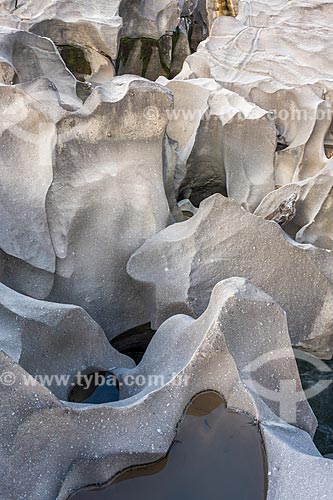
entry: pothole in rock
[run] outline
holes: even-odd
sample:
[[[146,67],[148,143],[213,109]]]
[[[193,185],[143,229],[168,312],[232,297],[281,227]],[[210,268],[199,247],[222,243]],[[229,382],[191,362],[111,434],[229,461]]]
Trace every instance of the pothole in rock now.
[[[220,182],[214,178],[210,179],[205,179],[202,184],[196,183],[181,188],[180,193],[177,200],[179,202],[186,199],[190,200],[194,207],[198,208],[201,202],[214,194],[219,193],[226,197],[228,196],[224,186]]]
[[[133,74],[141,76],[154,81],[161,75],[171,79],[181,72],[185,60],[190,54],[196,51],[200,42],[207,38],[209,31],[200,11],[197,8],[192,15],[186,16],[181,16],[179,24],[175,31],[166,34],[159,39],[145,38],[127,38],[123,37],[120,42],[120,46],[117,64],[117,75],[129,74]]]
[[[100,371],[81,376],[77,384],[70,393],[69,398],[70,402],[86,404],[100,404],[114,402],[119,400],[119,383],[115,375],[111,372]]]
[[[141,360],[149,344],[155,333],[155,330],[152,330],[150,323],[141,325],[125,332],[112,339],[111,343],[113,347],[123,354],[124,354],[130,357],[138,364]]]
[[[239,500],[262,500],[266,498],[266,465],[264,449],[258,426],[247,416],[227,411],[224,400],[217,394],[210,391],[198,395],[190,404],[178,428],[176,437],[172,444],[166,457],[155,463],[127,470],[116,476],[110,485],[105,488],[97,490],[83,490],[72,496],[70,500],[153,500],[157,497],[161,500],[168,500],[182,498],[194,500],[216,500],[218,491],[223,498]]]
[[[318,427],[314,439],[314,443],[322,455],[326,455],[333,454],[333,364],[333,360],[323,361],[301,352],[295,350],[295,354],[303,388],[308,399],[310,405],[318,420]],[[305,355],[306,359],[300,359],[300,353],[302,357]]]

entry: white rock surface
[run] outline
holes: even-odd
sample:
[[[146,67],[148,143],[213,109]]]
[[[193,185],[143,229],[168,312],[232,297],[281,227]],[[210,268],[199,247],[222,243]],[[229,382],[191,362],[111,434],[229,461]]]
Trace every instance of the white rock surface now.
[[[153,0],[128,0],[121,2],[119,13],[124,20],[123,36],[131,38],[147,38],[158,39],[168,32],[173,32],[178,25],[184,4],[190,4],[190,2],[182,0]]]
[[[311,249],[297,245],[287,237],[275,222],[267,221],[248,213],[235,202],[217,194],[201,203],[199,212],[188,221],[170,226],[145,243],[131,258],[128,264],[128,271],[131,276],[146,287],[147,303],[150,307],[152,322],[156,327],[173,314],[185,313],[195,317],[200,316],[207,306],[212,289],[218,281],[235,276],[242,276],[270,295],[286,311],[292,343],[296,346],[302,346],[329,356],[332,352],[333,300],[333,284],[320,270]]]
[[[34,82],[12,86],[0,86],[1,116],[0,123],[0,168],[1,174],[0,197],[0,215],[2,223],[2,230],[0,234],[0,246],[6,253],[18,258],[35,267],[53,273],[55,270],[55,257],[48,226],[45,205],[47,192],[52,182],[53,174],[52,158],[54,146],[56,142],[56,128],[55,121],[60,118],[62,114],[58,101],[57,93],[52,88],[50,81],[43,78]]]
[[[296,235],[296,240],[302,243],[310,243],[318,247],[333,250],[333,228],[332,223],[333,209],[332,200],[333,178],[333,163],[331,159],[326,166],[318,174],[303,181],[299,184],[301,188],[301,195],[297,210],[298,215],[295,221],[297,225],[298,231]]]

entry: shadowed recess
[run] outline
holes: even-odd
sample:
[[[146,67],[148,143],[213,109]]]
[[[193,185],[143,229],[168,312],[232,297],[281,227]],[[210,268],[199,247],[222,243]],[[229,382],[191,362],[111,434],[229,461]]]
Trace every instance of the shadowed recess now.
[[[318,427],[314,439],[315,444],[322,455],[328,455],[333,453],[333,366],[333,360],[321,361],[319,366],[315,366],[313,363],[300,359],[296,357],[299,371],[303,388],[306,391],[321,381],[327,381],[332,382],[326,388],[308,400],[311,407],[318,420]],[[327,367],[327,371],[320,370],[320,366],[325,363]]]
[[[156,500],[179,500],[183,499],[200,500],[264,500],[266,496],[266,466],[264,450],[258,426],[248,416],[231,412],[227,410],[223,399],[216,393],[210,391],[198,395],[190,404],[178,428],[176,438],[173,442],[166,457],[157,462],[125,471],[115,477],[110,485],[102,489],[84,490],[72,496],[70,500]]]
[[[141,360],[151,340],[155,333],[155,330],[152,330],[150,323],[148,323],[131,329],[127,331],[122,333],[116,337],[111,340],[111,345],[120,352],[130,357],[138,364]]]

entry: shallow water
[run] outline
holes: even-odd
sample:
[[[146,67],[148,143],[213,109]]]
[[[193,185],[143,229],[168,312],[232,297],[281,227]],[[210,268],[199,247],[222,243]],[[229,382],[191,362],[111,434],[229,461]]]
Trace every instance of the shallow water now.
[[[264,500],[266,495],[266,466],[261,437],[258,427],[248,416],[227,411],[225,404],[221,397],[211,391],[199,395],[192,401],[178,429],[176,437],[166,457],[158,462],[126,471],[120,474],[105,488],[97,490],[84,490],[72,496],[70,500],[219,500]]]
[[[94,404],[100,404],[118,401],[119,399],[119,387],[118,380],[112,372],[96,372],[87,375],[87,380],[83,379],[80,383],[74,387],[69,396],[69,401],[77,403]]]
[[[314,437],[314,442],[320,452],[324,455],[333,453],[333,360],[317,362],[315,367],[309,355],[309,362],[297,358],[297,350],[296,353],[296,358],[303,388],[306,392],[311,387],[321,381],[331,381],[330,385],[324,390],[321,391],[314,397],[309,398],[309,403],[318,420],[318,426],[317,431]],[[322,365],[326,365],[326,371],[321,371],[320,368]]]

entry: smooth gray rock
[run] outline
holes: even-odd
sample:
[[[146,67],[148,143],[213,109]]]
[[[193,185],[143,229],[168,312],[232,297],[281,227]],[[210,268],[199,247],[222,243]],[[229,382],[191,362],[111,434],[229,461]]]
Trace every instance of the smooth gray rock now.
[[[311,497],[315,499],[329,499],[331,494],[327,486],[330,483],[333,476],[333,464],[332,460],[323,458],[315,447],[310,437],[305,433],[299,429],[283,425],[272,425],[263,423],[261,426],[262,433],[264,440],[268,463],[268,490],[267,499],[290,500],[303,500]]]
[[[23,31],[2,27],[0,25],[0,60],[1,64],[0,69],[0,81],[8,86],[14,83],[27,83],[40,78],[44,77],[50,80],[50,85],[55,87],[59,94],[60,105],[64,108],[72,111],[77,109],[83,104],[76,94],[76,81],[73,75],[69,72],[59,54],[54,44],[51,40]]]
[[[281,225],[285,225],[291,222],[295,217],[297,212],[296,205],[301,193],[301,187],[297,184],[289,184],[273,191],[266,196],[254,212],[255,215],[262,217],[268,220],[273,220]]]
[[[169,211],[163,185],[162,158],[162,143],[167,123],[167,111],[172,106],[172,97],[169,91],[144,79],[126,76],[116,78],[109,84],[96,88],[80,111],[59,122],[53,182],[48,194],[46,208],[52,241],[57,257],[56,273],[53,291],[49,297],[51,301],[81,305],[101,325],[109,338],[149,321],[149,316],[140,293],[140,285],[133,282],[126,272],[126,264],[132,253],[147,239],[166,226],[168,221]],[[151,121],[145,110],[153,106],[159,111],[155,121]]]
[[[120,0],[101,0],[95,3],[88,0],[58,0],[50,2],[43,0],[23,0],[18,2],[15,14],[19,19],[19,27],[45,37],[51,38],[56,45],[61,46],[67,45],[81,48],[85,52],[87,59],[93,62],[105,55],[115,62],[118,52],[118,45],[122,21],[118,13]],[[108,66],[108,61],[104,58],[103,66]],[[93,75],[98,73],[97,68],[93,68]],[[91,78],[96,81],[95,77]]]
[[[312,252],[307,246],[303,248],[287,238],[276,223],[264,220],[248,213],[235,202],[220,195],[215,195],[202,202],[197,214],[189,220],[169,227],[144,244],[130,259],[127,267],[130,275],[145,287],[145,293],[153,325],[157,326],[173,314],[184,313],[197,317],[204,311],[207,306],[212,289],[218,281],[234,276],[241,276],[248,279],[271,296],[287,313],[290,334],[293,345],[316,351],[327,356],[332,355],[333,297],[333,285],[320,269]]]
[[[329,12],[329,3],[323,4],[321,0],[303,2],[299,0],[292,1],[278,0],[268,4],[261,2],[241,0],[239,4],[240,13],[237,18],[221,16],[214,22],[210,35],[198,48],[198,52],[188,57],[184,64],[183,71],[175,78],[179,80],[201,78],[212,78],[223,86],[239,94],[267,111],[274,112],[279,141],[285,148],[278,151],[276,157],[276,184],[280,186],[303,179],[316,174],[327,162],[324,150],[324,139],[332,123],[331,95],[333,88],[333,75],[331,70],[333,53],[331,49],[327,49],[332,29]],[[311,28],[311,39],[307,34]]]
[[[58,46],[60,51],[65,47],[69,47],[74,50],[78,49],[70,62],[77,64],[78,58],[83,57],[90,66],[91,71],[86,74],[79,75],[81,79],[97,84],[112,79],[115,73],[115,69],[112,61],[116,61],[120,31],[122,27],[122,20],[118,14],[120,0],[102,1],[92,5],[92,1],[82,0],[73,0],[69,1],[59,0],[50,2],[46,0],[22,0],[9,3],[2,13],[0,6],[0,25],[15,28],[36,34],[50,39]]]
[[[145,390],[155,384],[151,380],[162,373],[169,374],[170,379],[179,372],[185,360],[189,360],[193,363],[201,351],[203,357],[206,351],[205,343],[209,342],[212,353],[211,363],[217,367],[208,374],[202,374],[203,378],[217,376],[219,384],[223,383],[220,378],[221,374],[232,387],[232,391],[222,388],[221,392],[234,400],[227,403],[235,408],[241,408],[248,397],[246,393],[247,387],[254,392],[253,398],[270,395],[265,401],[269,408],[280,417],[283,411],[275,399],[274,393],[282,390],[280,386],[281,380],[290,379],[295,381],[297,392],[302,391],[299,376],[290,341],[285,313],[271,298],[243,278],[230,278],[219,283],[214,287],[206,311],[196,320],[180,315],[173,316],[163,323],[151,341],[140,364],[132,370],[125,370],[123,380],[130,376],[139,381],[143,374],[146,385],[121,385],[121,397],[126,398]],[[298,426],[307,429],[311,435],[316,427],[305,396],[299,398],[299,405],[295,417]],[[215,365],[214,356],[220,357],[222,353],[228,353],[222,364]],[[249,407],[249,413],[254,414],[257,410]],[[238,374],[233,373],[237,365]]]
[[[0,282],[22,294],[27,295],[36,299],[45,299],[51,293],[54,282],[54,273],[49,272],[33,266],[22,260],[7,254],[1,250],[0,253]]]
[[[199,392],[212,389],[224,396],[230,409],[248,413],[262,430],[268,467],[268,500],[331,498],[332,460],[322,458],[311,440],[317,424],[303,391],[290,342],[326,358],[333,355],[333,288],[332,163],[325,155],[325,146],[332,144],[332,4],[318,0],[228,0],[229,13],[239,5],[239,17],[215,17],[226,12],[227,3],[210,0],[103,0],[96,2],[89,0],[3,0],[0,5],[0,166],[1,172],[0,293],[0,466],[0,497],[9,500],[65,500],[80,487],[108,482],[119,471],[161,458],[168,451],[187,403]],[[114,371],[121,381],[119,402],[99,405],[66,403],[77,374],[99,371]],[[126,330],[152,320],[158,329],[139,366],[113,349],[107,341]],[[182,60],[209,32],[210,36],[186,61],[180,74],[172,82],[160,77],[158,85],[136,77],[115,78],[120,37],[135,37],[134,51],[120,63],[120,71],[145,72],[145,77],[173,76],[181,69]],[[32,377],[51,377],[66,375],[66,383],[40,383]],[[182,209],[194,215],[190,220],[165,228],[170,222],[183,219]],[[216,191],[235,200],[216,195],[202,202],[199,209],[193,206]],[[127,377],[139,377],[133,385],[126,382]],[[149,62],[146,48],[153,47]]]
[[[308,434],[282,421],[257,393],[247,387],[248,374],[246,370],[260,354],[283,350],[283,358],[262,365],[262,376],[257,379],[268,386],[276,397],[280,377],[293,379],[300,387],[299,378],[288,337],[284,312],[270,298],[242,279],[235,278],[216,285],[208,310],[197,320],[183,316],[172,317],[160,329],[139,367],[132,372],[144,375],[147,369],[163,376],[164,380],[160,385],[147,385],[130,398],[114,403],[95,406],[62,403],[41,385],[37,383],[19,366],[4,354],[0,354],[1,372],[14,374],[14,384],[0,384],[3,418],[1,463],[4,473],[1,477],[1,490],[8,500],[20,498],[39,500],[66,500],[69,494],[86,485],[106,482],[118,472],[132,465],[138,465],[156,460],[166,453],[174,437],[177,425],[185,408],[194,395],[204,390],[215,390],[224,396],[230,408],[246,412],[264,423],[269,453],[269,477],[268,500],[274,499],[277,480],[282,490],[291,478],[284,468],[279,472],[274,466],[279,463],[285,464],[291,456],[296,460],[301,455],[303,471],[311,470],[312,456],[316,456],[318,463],[324,467],[327,462],[318,455]],[[315,420],[304,396],[298,414],[298,424],[313,433]],[[312,491],[329,478],[333,464],[328,460],[329,468],[312,478]],[[283,458],[276,452],[288,436],[293,437],[293,449],[285,448]],[[165,346],[170,341],[173,348],[172,364],[161,344]],[[248,326],[247,332],[253,342],[246,342],[243,319]],[[271,443],[273,431],[275,436],[275,448]],[[178,348],[179,343],[184,344],[184,351]],[[263,336],[267,342],[263,348]]]
[[[13,86],[7,85],[0,86],[1,119],[0,130],[0,170],[1,174],[0,197],[0,214],[2,225],[2,230],[0,234],[0,248],[8,254],[20,259],[30,265],[53,274],[55,270],[55,255],[48,226],[45,205],[47,193],[53,178],[53,151],[56,141],[56,121],[65,114],[59,104],[58,95],[49,80],[40,79],[30,83],[22,84]]]
[[[153,2],[150,0],[123,0],[120,5],[119,12],[124,22],[124,27],[122,33],[122,37],[135,38],[145,38],[158,39],[167,33],[175,31],[176,27],[178,26],[183,5],[185,0],[154,0]]]
[[[332,218],[333,214],[333,191],[332,189],[324,202],[319,212],[313,221],[306,225],[300,230],[298,232],[296,236],[297,241],[304,243],[310,243],[318,247],[327,249],[331,251],[333,250],[333,222]]]

